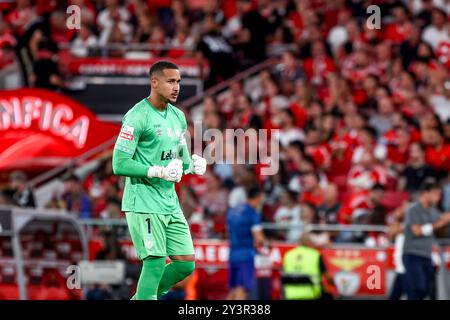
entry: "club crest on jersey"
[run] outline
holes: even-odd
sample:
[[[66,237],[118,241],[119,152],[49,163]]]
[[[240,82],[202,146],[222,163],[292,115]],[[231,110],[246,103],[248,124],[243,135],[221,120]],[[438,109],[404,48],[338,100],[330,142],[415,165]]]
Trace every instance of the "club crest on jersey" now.
[[[132,141],[134,138],[134,127],[132,127],[127,125],[123,127],[120,133],[119,137],[125,140]]]
[[[170,128],[166,128],[167,134],[168,137],[173,138],[178,138],[180,137],[182,132],[181,131],[179,128],[175,128],[174,131]]]

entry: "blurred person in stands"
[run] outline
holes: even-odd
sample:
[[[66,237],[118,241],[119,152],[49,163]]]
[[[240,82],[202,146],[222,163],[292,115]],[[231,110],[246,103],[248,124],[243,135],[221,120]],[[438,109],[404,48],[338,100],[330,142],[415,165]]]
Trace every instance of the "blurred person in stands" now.
[[[387,148],[386,167],[391,169],[396,175],[404,170],[410,156],[410,150],[411,142],[412,138],[410,130],[406,127],[398,127],[392,130],[393,138],[387,144]]]
[[[303,228],[302,232],[308,232],[310,233],[310,239],[316,248],[323,248],[329,245],[331,237],[330,233],[327,231],[314,230],[310,232],[308,228],[312,227],[312,225],[325,224],[324,221],[320,221],[319,218],[316,207],[312,203],[308,202],[303,202],[301,205],[301,220]]]
[[[287,228],[285,239],[290,242],[296,242],[300,239],[302,223],[301,216],[301,206],[297,201],[298,195],[297,193],[289,190],[287,190],[282,193],[280,201],[281,206],[277,209],[274,215],[274,222],[281,224],[285,224]]]
[[[11,11],[5,16],[5,20],[13,29],[15,34],[19,37],[24,33],[29,24],[33,22],[34,20],[38,18],[37,14],[36,9],[33,5],[30,0],[17,0],[16,4],[16,8]]]
[[[230,291],[227,298],[229,300],[246,300],[254,289],[255,283],[255,269],[254,264],[255,250],[262,250],[265,241],[265,237],[260,224],[261,220],[260,212],[264,201],[264,195],[262,190],[255,185],[248,190],[246,203],[230,209],[227,214],[227,227],[230,244],[229,267],[229,287]]]
[[[242,51],[241,65],[245,68],[266,60],[266,41],[269,34],[269,25],[266,19],[261,14],[258,9],[258,5],[254,5],[250,0],[239,0],[236,2],[237,10],[240,14],[239,19],[239,26],[234,34],[234,38],[230,40],[237,51]]]
[[[305,174],[301,177],[302,191],[300,196],[300,200],[302,203],[307,202],[311,203],[316,207],[320,206],[324,201],[324,192],[323,188],[320,184],[320,176],[314,172],[310,172]]]
[[[231,77],[235,74],[237,65],[234,56],[233,48],[228,43],[224,37],[220,34],[220,27],[211,14],[205,17],[203,24],[203,34],[196,46],[196,57],[201,68],[206,60],[209,65],[209,72],[206,76],[204,85],[206,89],[214,85]]]
[[[104,10],[108,10],[108,19],[105,20],[104,24],[101,25],[101,31],[99,39],[99,43],[102,47],[108,44],[127,43],[131,40],[133,29],[132,27],[123,16],[121,9],[124,9],[114,6]],[[123,52],[120,50],[113,50],[112,53],[118,53]],[[98,19],[102,19],[100,12]]]
[[[105,8],[98,14],[97,19],[97,24],[101,31],[102,30],[107,29],[113,25],[115,19],[120,22],[127,22],[130,18],[130,14],[126,7],[120,5],[121,1],[117,0],[105,0]]]
[[[43,43],[47,43],[46,48],[51,52],[58,52],[57,42],[62,40],[57,38],[57,34],[63,32],[68,32],[65,23],[65,14],[58,11],[56,11],[49,15],[44,15],[35,20],[28,26],[22,36],[18,39],[17,48],[16,46],[18,56],[23,70],[24,79],[28,85],[31,82],[34,75],[33,64],[39,58],[40,44]]]
[[[0,190],[0,206],[16,206],[16,204],[13,198],[15,191],[9,188],[4,189]]]
[[[200,198],[200,203],[205,209],[205,213],[209,216],[225,216],[227,210],[228,204],[228,192],[222,187],[221,182],[218,176],[209,170],[206,175],[207,182],[208,186],[208,190],[206,194]]]
[[[341,204],[339,200],[339,192],[337,186],[334,184],[329,184],[323,188],[323,192],[324,196],[323,203],[319,205],[317,209],[320,221],[321,221],[327,224],[336,224],[339,210],[340,210]]]
[[[326,293],[322,284],[323,278],[329,286],[334,286],[334,281],[326,266],[319,250],[317,250],[311,238],[311,234],[306,231],[301,237],[299,246],[286,252],[283,258],[283,280],[284,298],[287,300],[327,300],[332,297]]]
[[[90,26],[83,24],[71,44],[71,53],[76,57],[85,57],[89,56],[92,51],[96,48],[98,44],[98,40],[91,30]]]
[[[404,221],[405,213],[408,207],[408,202],[406,202],[389,215],[394,219],[391,224],[390,222],[388,235],[391,241],[393,240],[394,244],[394,254],[395,276],[394,282],[389,296],[389,300],[400,300],[403,295],[406,294],[405,275],[405,268],[402,261],[404,241],[405,237],[404,232]]]
[[[379,99],[378,98],[377,108],[377,112],[370,118],[369,123],[372,127],[376,129],[378,136],[382,136],[388,131],[392,128],[392,114],[394,111],[394,105],[392,99],[388,97],[384,97]]]
[[[447,18],[447,15],[445,11],[439,8],[434,8],[432,12],[432,24],[426,27],[423,31],[422,36],[422,40],[429,43],[432,47],[435,51],[441,42],[450,42],[450,34],[449,36],[450,29]]]
[[[387,148],[382,144],[378,142],[378,136],[377,132],[372,126],[366,126],[360,130],[358,139],[360,145],[354,150],[352,160],[353,163],[359,163],[361,160],[364,153],[367,152],[371,153],[377,160],[382,161],[386,158],[387,152]]]
[[[120,198],[116,197],[108,197],[106,201],[106,208],[102,211],[100,213],[100,218],[107,219],[120,219],[124,218],[124,217],[121,210],[121,203]]]
[[[304,140],[304,135],[303,130],[299,128],[294,125],[294,114],[292,110],[288,108],[280,108],[277,113],[276,118],[272,118],[272,121],[277,122],[280,127],[280,130],[278,134],[279,140],[282,147],[284,148],[288,147],[290,143],[297,140],[302,141]]]
[[[275,76],[281,85],[281,92],[287,96],[291,96],[295,91],[295,85],[297,80],[303,79],[304,75],[301,66],[295,56],[294,52],[290,51],[282,52],[280,64],[275,67]]]
[[[64,186],[64,192],[61,197],[64,201],[66,205],[66,210],[73,212],[77,214],[79,218],[90,218],[92,213],[92,205],[88,195],[87,195],[83,189],[79,178],[75,175],[71,174],[65,179]]]
[[[51,90],[55,90],[64,88],[65,84],[58,67],[57,58],[56,52],[53,51],[48,42],[43,41],[39,44],[36,59],[33,65],[33,75],[29,77],[30,85],[39,88],[43,88]]]
[[[435,238],[435,233],[450,224],[450,213],[440,213],[437,208],[441,200],[442,192],[442,186],[431,178],[422,183],[419,199],[407,208],[404,225],[405,235],[403,250],[403,262],[405,269],[406,289],[408,300],[422,300],[430,295],[434,280],[434,270],[431,257],[432,253],[432,248]]]
[[[19,61],[18,61],[14,47],[8,43],[4,43],[0,49],[0,90],[16,89],[22,87],[24,84],[22,72]]]
[[[86,292],[86,300],[124,300],[128,298],[130,294],[130,289],[128,286],[119,284],[115,285],[108,285],[99,283],[95,285]],[[103,232],[102,236],[104,244],[103,249],[95,255],[95,260],[106,261],[123,261],[126,265],[127,270],[127,262],[124,254],[118,241],[117,234],[113,231],[107,230]]]
[[[10,190],[14,190],[13,199],[16,205],[20,207],[34,207],[36,206],[35,202],[35,198],[33,190],[27,186],[27,177],[25,173],[21,171],[15,171],[10,174],[9,181]]]
[[[438,172],[425,161],[425,148],[423,144],[418,142],[411,145],[409,155],[409,159],[406,166],[401,174],[401,178],[399,182],[399,189],[404,190],[412,194],[414,194],[419,191],[420,187],[427,178],[431,177],[438,178]]]
[[[245,203],[247,199],[247,190],[256,183],[256,179],[255,174],[243,165],[239,164],[235,164],[233,167],[233,180],[235,183],[229,194],[228,200],[228,204],[229,208],[233,208],[237,206],[241,205]]]
[[[147,42],[150,38],[152,31],[156,24],[156,22],[154,18],[149,14],[148,9],[146,10],[137,12],[137,25],[133,38],[133,42],[143,43]]]
[[[446,142],[444,138],[444,133],[441,125],[433,128],[430,128],[426,131],[427,135],[424,142],[428,144],[426,151],[426,159],[427,163],[431,165],[435,170],[439,171],[440,177],[445,177],[450,170],[450,143]]]

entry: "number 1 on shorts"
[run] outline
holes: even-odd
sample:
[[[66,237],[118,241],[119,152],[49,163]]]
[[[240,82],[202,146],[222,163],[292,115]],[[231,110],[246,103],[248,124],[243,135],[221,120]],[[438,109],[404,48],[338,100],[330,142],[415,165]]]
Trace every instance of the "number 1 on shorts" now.
[[[144,221],[147,221],[148,227],[148,233],[151,234],[151,222],[150,218],[148,218]]]

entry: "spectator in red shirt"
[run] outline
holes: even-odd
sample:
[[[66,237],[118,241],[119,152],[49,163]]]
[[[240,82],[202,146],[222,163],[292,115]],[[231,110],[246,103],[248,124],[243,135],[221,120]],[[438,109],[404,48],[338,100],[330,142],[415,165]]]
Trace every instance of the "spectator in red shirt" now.
[[[394,140],[392,144],[388,145],[387,156],[387,166],[393,168],[398,172],[401,172],[408,161],[410,152],[409,150],[410,146],[410,134],[408,130],[404,128],[400,128],[395,131],[395,136]]]
[[[324,201],[324,193],[322,188],[320,185],[320,178],[318,174],[314,173],[308,173],[303,175],[301,179],[302,188],[302,192],[300,196],[300,201],[303,203],[308,202],[314,205],[316,208],[321,205]]]
[[[428,146],[426,150],[426,159],[427,163],[431,165],[435,169],[440,171],[442,176],[446,176],[450,170],[450,144],[446,143],[444,139],[444,135],[442,127],[428,129],[426,134],[424,138],[426,143],[428,143]]]
[[[392,8],[392,12],[394,19],[394,23],[390,24],[385,30],[385,38],[391,41],[395,44],[399,44],[402,43],[410,32],[412,25],[410,18],[410,14],[406,7],[401,4],[399,4]]]
[[[367,126],[360,130],[358,139],[360,144],[355,150],[353,154],[352,161],[354,163],[358,163],[362,157],[363,153],[368,152],[372,154],[377,160],[381,161],[385,161],[387,151],[385,146],[377,142],[377,134],[374,128],[370,127],[371,126]]]
[[[30,0],[17,0],[16,8],[8,14],[5,18],[6,22],[12,27],[14,31],[17,36],[21,36],[26,29],[27,25],[32,21],[33,21],[38,17],[36,10],[32,5]]]
[[[333,61],[327,54],[325,44],[321,41],[316,41],[311,44],[311,57],[306,59],[303,64],[303,68],[306,75],[309,81],[314,85],[323,85],[325,82],[327,74],[335,71],[335,65]]]

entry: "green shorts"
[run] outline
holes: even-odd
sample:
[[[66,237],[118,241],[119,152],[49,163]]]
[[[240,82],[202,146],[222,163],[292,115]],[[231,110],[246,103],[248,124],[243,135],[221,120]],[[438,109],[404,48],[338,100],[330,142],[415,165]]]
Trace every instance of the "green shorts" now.
[[[126,218],[132,241],[137,252],[139,260],[142,260],[149,256],[153,256],[162,257],[176,255],[193,255],[195,252],[190,232],[189,226],[183,214],[175,214],[167,215],[147,213],[126,212]]]

